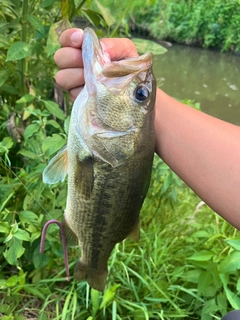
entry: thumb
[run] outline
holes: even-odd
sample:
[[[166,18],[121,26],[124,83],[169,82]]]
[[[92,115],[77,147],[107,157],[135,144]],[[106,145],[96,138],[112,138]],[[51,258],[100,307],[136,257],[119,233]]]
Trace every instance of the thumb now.
[[[134,57],[138,56],[138,53],[134,44],[130,39],[126,38],[104,38],[100,40],[102,47],[103,51],[107,52],[109,55],[112,61],[116,60],[115,61],[130,57]]]

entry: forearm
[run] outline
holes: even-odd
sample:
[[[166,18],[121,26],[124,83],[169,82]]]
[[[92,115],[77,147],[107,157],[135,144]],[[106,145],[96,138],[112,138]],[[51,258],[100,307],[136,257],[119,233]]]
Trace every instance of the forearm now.
[[[156,151],[163,160],[214,210],[236,227],[240,229],[240,127],[228,123],[212,117],[183,104],[170,97],[158,89],[156,105],[156,119],[155,123],[156,131]]]

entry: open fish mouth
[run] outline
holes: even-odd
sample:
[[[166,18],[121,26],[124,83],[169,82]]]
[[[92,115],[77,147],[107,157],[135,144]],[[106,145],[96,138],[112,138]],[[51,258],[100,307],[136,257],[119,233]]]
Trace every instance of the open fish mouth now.
[[[146,53],[140,56],[133,57],[124,59],[119,61],[111,61],[108,53],[103,52],[100,42],[92,28],[86,28],[84,31],[84,38],[82,47],[83,57],[84,70],[85,84],[89,93],[93,90],[95,90],[96,80],[107,86],[110,91],[114,93],[118,93],[119,92],[129,85],[129,84],[136,75],[146,71],[151,68],[153,56],[151,52]]]

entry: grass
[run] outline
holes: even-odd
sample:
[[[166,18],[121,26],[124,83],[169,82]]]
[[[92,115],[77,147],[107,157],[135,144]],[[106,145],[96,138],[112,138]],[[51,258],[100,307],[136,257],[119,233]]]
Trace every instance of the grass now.
[[[27,319],[63,319],[67,320],[98,319],[140,319],[221,319],[228,309],[238,306],[239,301],[238,290],[238,267],[229,266],[229,270],[222,271],[233,253],[237,255],[238,251],[226,242],[231,240],[237,245],[238,241],[236,230],[220,218],[210,209],[205,205],[196,210],[200,200],[193,192],[180,182],[178,178],[162,163],[156,160],[155,165],[159,168],[154,170],[151,186],[141,214],[142,229],[140,243],[135,243],[129,240],[117,244],[109,262],[109,273],[107,287],[103,294],[95,290],[91,290],[85,282],[66,281],[62,256],[54,266],[49,264],[51,278],[33,277],[33,283],[29,283],[30,274],[21,274],[21,270],[15,270],[16,275],[10,277],[2,288],[0,312],[3,320],[14,319],[18,320]],[[70,263],[70,274],[73,274],[73,270],[78,254],[75,249],[70,249],[69,253]]]

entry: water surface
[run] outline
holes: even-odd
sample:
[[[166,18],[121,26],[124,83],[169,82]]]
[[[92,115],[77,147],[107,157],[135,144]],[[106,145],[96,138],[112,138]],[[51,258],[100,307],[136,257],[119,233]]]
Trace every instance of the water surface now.
[[[173,46],[168,48],[168,52],[162,55],[155,56],[154,61],[154,70],[158,81],[161,81],[162,85],[161,88],[168,94],[179,99],[192,99],[201,103],[201,110],[212,115],[235,124],[240,125],[240,57],[233,55],[210,50],[173,44]]]

